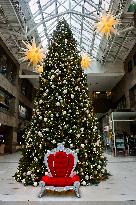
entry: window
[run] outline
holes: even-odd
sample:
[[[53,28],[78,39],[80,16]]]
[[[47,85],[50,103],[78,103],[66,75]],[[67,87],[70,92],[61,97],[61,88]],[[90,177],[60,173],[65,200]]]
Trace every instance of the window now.
[[[0,56],[0,73],[6,75],[7,71],[7,59],[6,54],[5,56],[4,54]]]
[[[126,108],[126,99],[124,95],[118,102],[117,105],[116,109],[119,110],[127,109]]]
[[[134,67],[135,65],[136,67],[136,52],[133,56]]]
[[[19,113],[20,117],[24,118],[25,119],[26,119],[27,111],[27,110],[24,106],[20,105],[19,106]]]
[[[131,108],[134,107],[136,107],[136,84],[130,91],[130,102]]]
[[[131,72],[133,67],[132,65],[132,61],[130,60],[128,63],[128,72]]]
[[[0,108],[4,109],[8,109],[9,110],[13,105],[13,103],[11,103],[11,100],[14,99],[12,95],[11,96],[8,92],[1,90],[0,91]]]
[[[2,47],[0,45],[0,73],[6,77],[12,84],[15,84],[16,82],[16,78],[17,68],[13,61],[12,60],[6,53]]]
[[[28,80],[24,79],[22,79],[21,86],[21,93],[25,96],[30,100],[32,100],[32,85],[30,84]]]
[[[27,120],[31,120],[32,112],[33,111],[29,108],[25,106],[20,103],[19,106],[19,116],[24,119]]]
[[[111,99],[111,92],[107,91],[108,92],[104,91],[94,91],[93,94],[93,98],[96,99]]]

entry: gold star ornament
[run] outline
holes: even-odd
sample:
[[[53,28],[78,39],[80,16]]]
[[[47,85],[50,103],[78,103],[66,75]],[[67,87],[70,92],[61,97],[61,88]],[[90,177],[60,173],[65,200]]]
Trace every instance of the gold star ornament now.
[[[91,60],[89,56],[87,55],[89,54],[83,54],[82,57],[81,61],[81,65],[83,69],[88,69],[91,63]]]
[[[43,71],[43,66],[42,65],[38,65],[35,69],[38,73],[42,73]]]
[[[34,67],[41,63],[45,57],[44,51],[39,44],[39,46],[36,45],[35,39],[34,37],[31,43],[27,43],[23,41],[21,41],[25,44],[26,48],[22,48],[24,56],[21,60],[24,61],[28,61],[30,65],[31,64]]]
[[[107,14],[108,13],[104,14],[103,14],[100,19],[98,23],[97,22],[95,27],[97,28],[96,30],[101,34],[104,36],[106,36],[108,39],[109,35],[110,37],[112,33],[117,33],[117,29],[116,31],[115,27],[118,23],[118,20],[115,18],[117,17],[115,17],[109,13]]]

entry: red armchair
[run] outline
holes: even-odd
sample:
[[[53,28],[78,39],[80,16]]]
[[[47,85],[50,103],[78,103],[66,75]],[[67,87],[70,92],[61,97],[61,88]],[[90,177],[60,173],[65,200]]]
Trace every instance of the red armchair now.
[[[75,152],[70,149],[66,148],[64,148],[64,145],[60,143],[59,145],[58,143],[58,147],[50,151],[48,151],[44,158],[45,165],[47,166],[48,170],[48,171],[47,175],[43,176],[39,184],[39,185],[41,188],[41,190],[38,196],[41,197],[46,190],[60,191],[69,190],[73,189],[75,192],[77,197],[80,197],[79,191],[80,181],[78,175],[74,174],[74,170],[76,166],[78,160],[77,155]]]

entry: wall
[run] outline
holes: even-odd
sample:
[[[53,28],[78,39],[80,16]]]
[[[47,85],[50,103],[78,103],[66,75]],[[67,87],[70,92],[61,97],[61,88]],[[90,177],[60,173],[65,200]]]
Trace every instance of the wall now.
[[[3,50],[1,50],[1,52],[3,51],[4,55],[8,56],[7,57],[7,61],[5,62],[8,62],[8,59],[12,59],[11,60],[15,66],[15,69],[13,69],[15,72],[16,82],[15,80],[14,86],[7,78],[7,76],[0,73],[0,86],[2,90],[3,88],[5,92],[7,92],[13,96],[14,96],[14,100],[10,103],[14,104],[12,105],[14,108],[14,113],[12,113],[8,110],[6,110],[2,109],[0,112],[0,122],[2,125],[3,126],[8,127],[8,133],[7,137],[5,141],[5,152],[7,153],[11,153],[16,151],[17,139],[17,134],[20,129],[23,129],[23,124],[25,127],[26,123],[24,122],[28,122],[27,120],[21,119],[20,119],[18,110],[19,106],[19,101],[23,103],[25,106],[30,108],[31,110],[33,106],[33,102],[25,96],[24,95],[20,93],[20,86],[19,71],[20,67],[19,63],[15,60],[12,54],[7,48],[5,44],[3,43],[1,39],[0,40],[0,45]],[[35,91],[34,87],[31,84],[31,87],[32,95]],[[7,66],[6,68],[7,72],[9,72],[11,71],[7,69],[10,68]],[[20,122],[25,121],[23,122],[25,123],[21,123],[21,128],[19,127],[20,123]],[[26,86],[28,86],[27,83]]]
[[[120,121],[115,121],[114,123],[115,133],[117,133],[117,132],[121,134],[124,132],[122,131],[129,133],[130,133],[130,122],[126,121],[122,121],[118,122]]]
[[[136,46],[134,46],[134,47],[125,61],[124,64],[125,75],[123,77],[120,81],[112,91],[112,100],[113,104],[117,104],[115,103],[123,96],[125,96],[126,100],[126,108],[128,109],[132,108],[130,106],[130,98],[129,91],[135,84],[136,86],[136,66],[134,66],[133,57],[133,56],[136,52]],[[132,64],[133,68],[131,72],[128,72],[128,63],[131,59],[132,60]]]
[[[124,68],[123,63],[112,63],[114,64],[108,63],[102,64],[97,61],[93,60],[95,61],[92,61],[90,68],[85,71],[85,73],[89,74],[90,73],[106,73],[104,74],[111,73],[124,73]]]

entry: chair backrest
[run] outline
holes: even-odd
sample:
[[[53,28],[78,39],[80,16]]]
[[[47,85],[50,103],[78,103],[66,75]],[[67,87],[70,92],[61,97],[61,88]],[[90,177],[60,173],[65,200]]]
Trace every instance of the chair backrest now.
[[[70,149],[66,148],[65,149],[62,143],[58,144],[58,147],[52,150],[47,152],[44,159],[45,165],[47,166],[49,174],[54,177],[68,177],[72,175],[78,160],[77,155],[75,152]]]

